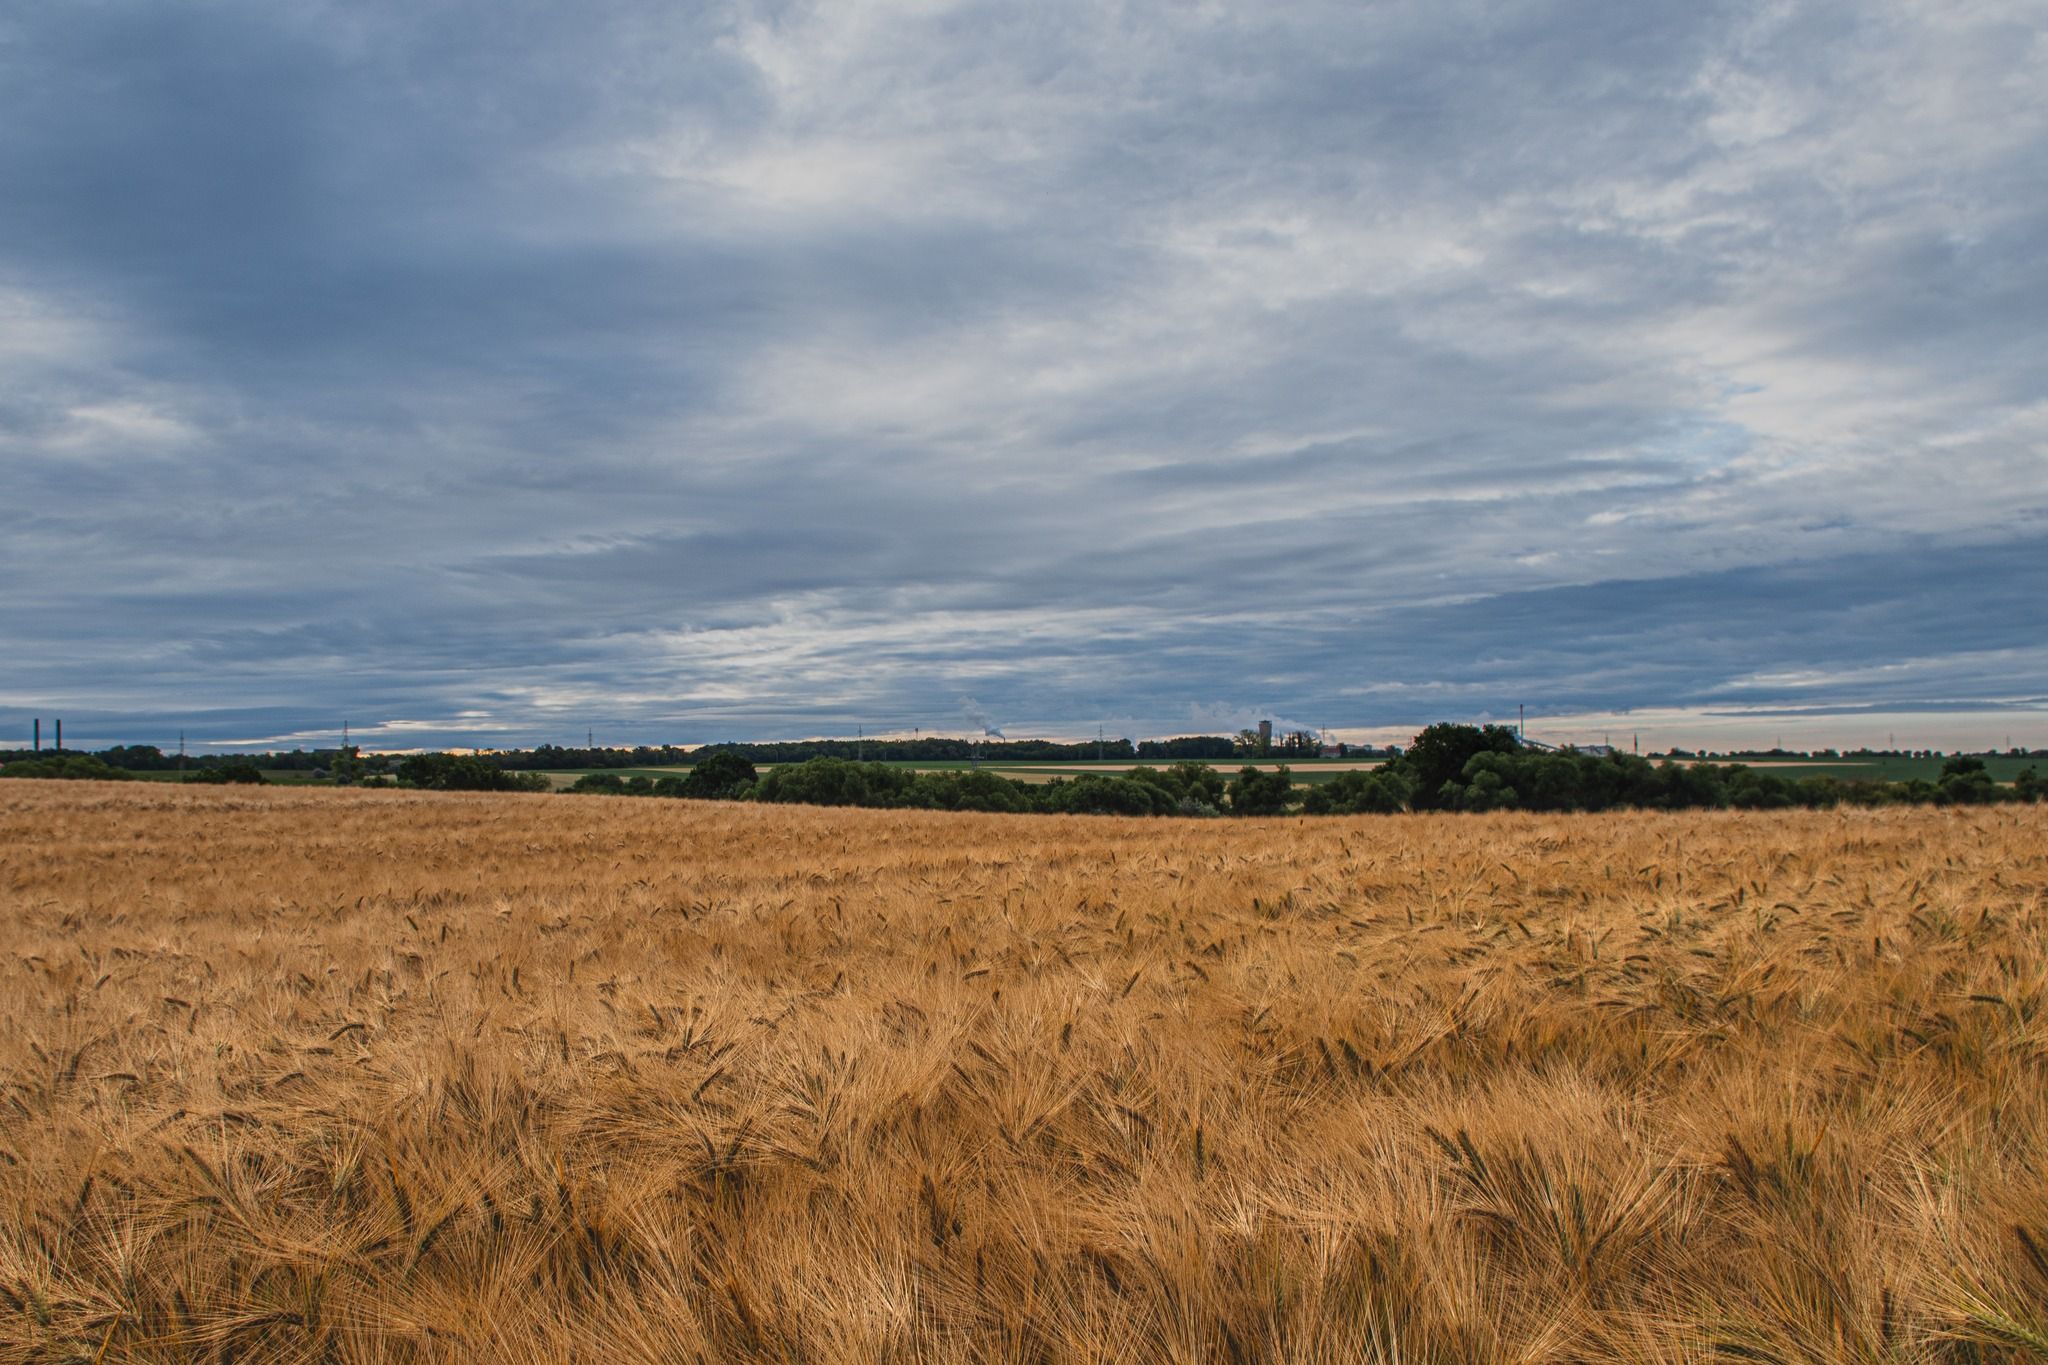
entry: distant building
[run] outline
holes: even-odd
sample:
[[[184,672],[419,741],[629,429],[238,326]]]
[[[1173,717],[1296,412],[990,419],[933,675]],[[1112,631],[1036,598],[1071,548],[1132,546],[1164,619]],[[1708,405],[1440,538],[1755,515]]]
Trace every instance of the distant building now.
[[[1273,732],[1273,723],[1269,720],[1262,720],[1258,726],[1261,752],[1270,751]]]

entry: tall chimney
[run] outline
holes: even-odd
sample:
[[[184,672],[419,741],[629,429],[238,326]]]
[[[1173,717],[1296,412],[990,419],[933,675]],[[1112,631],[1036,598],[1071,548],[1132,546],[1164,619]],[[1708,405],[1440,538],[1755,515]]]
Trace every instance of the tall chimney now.
[[[55,719],[55,751],[61,754],[63,749],[62,734],[62,725],[61,718]]]
[[[40,752],[40,717],[34,719],[34,742],[33,740],[34,751]]]

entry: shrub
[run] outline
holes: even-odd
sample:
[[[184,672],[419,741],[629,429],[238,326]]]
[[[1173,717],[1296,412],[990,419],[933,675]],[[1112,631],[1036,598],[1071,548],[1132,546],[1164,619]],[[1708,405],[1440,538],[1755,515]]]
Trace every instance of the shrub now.
[[[1964,805],[1993,804],[2003,799],[2003,793],[1979,760],[1951,760],[1944,767],[1943,774],[1937,785],[1950,803]],[[1974,765],[1970,767],[1958,767],[1959,762]]]
[[[1226,787],[1223,777],[1206,764],[1183,760],[1163,770],[1140,766],[1124,775],[1131,780],[1143,783],[1167,794],[1175,806],[1188,802],[1214,808],[1219,808],[1225,799]]]
[[[207,767],[185,777],[184,782],[197,784],[258,785],[267,784],[268,780],[253,761],[242,759]]]
[[[1270,773],[1247,765],[1228,786],[1231,814],[1243,816],[1267,816],[1284,814],[1293,796],[1291,770],[1283,764]]]
[[[1143,816],[1170,813],[1177,799],[1159,786],[1125,776],[1105,776],[1089,774],[1068,782],[1054,782],[1043,788],[1043,809],[1056,813]]]
[[[412,755],[402,763],[398,774],[401,784],[424,789],[444,791],[547,791],[550,787],[546,776],[539,772],[509,772],[488,760],[475,755],[457,756],[439,753]]]
[[[108,765],[96,758],[85,755],[59,755],[44,759],[26,759],[0,766],[0,777],[36,779],[79,780],[134,780],[129,772]]]
[[[1004,813],[1020,813],[1035,810],[1036,803],[1029,785],[993,773],[969,771],[962,773],[929,773],[919,775],[911,794],[915,799],[906,803],[923,808]]]
[[[1513,729],[1498,725],[1476,726],[1441,723],[1424,728],[1397,762],[1413,784],[1415,809],[1457,809],[1463,802],[1461,790],[1465,771],[1472,758],[1483,753],[1514,754],[1522,747]]]
[[[749,787],[757,781],[757,773],[753,764],[741,755],[728,751],[718,751],[695,763],[680,784],[680,795],[698,799],[728,800],[735,798],[742,788]]]
[[[754,788],[754,799],[774,803],[825,805],[890,806],[904,804],[917,780],[914,772],[880,763],[863,763],[822,756],[797,764],[773,768],[759,779]]]
[[[1474,773],[1469,781],[1463,785],[1460,797],[1460,808],[1472,812],[1517,809],[1521,803],[1517,790],[1506,782],[1499,771],[1491,767],[1483,767]]]
[[[1308,788],[1304,801],[1304,811],[1310,814],[1388,814],[1405,810],[1412,794],[1412,788],[1405,774],[1394,767],[1371,771],[1348,772],[1329,782]]]

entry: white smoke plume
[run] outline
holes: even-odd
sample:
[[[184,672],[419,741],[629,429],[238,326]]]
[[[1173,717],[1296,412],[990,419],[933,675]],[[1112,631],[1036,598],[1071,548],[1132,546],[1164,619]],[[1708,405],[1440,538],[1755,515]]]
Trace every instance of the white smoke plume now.
[[[969,697],[961,697],[961,703],[964,714],[971,724],[981,729],[985,737],[1006,738],[1002,730],[992,722],[990,717],[977,701]]]

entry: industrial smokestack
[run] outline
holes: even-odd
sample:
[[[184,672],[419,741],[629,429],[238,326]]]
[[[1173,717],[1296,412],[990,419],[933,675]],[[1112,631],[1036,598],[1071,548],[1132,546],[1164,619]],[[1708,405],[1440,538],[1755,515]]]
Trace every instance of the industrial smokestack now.
[[[34,734],[33,747],[35,752],[40,752],[40,717],[34,719]]]
[[[61,718],[55,719],[55,751],[60,754],[63,750],[62,733],[62,725]]]

